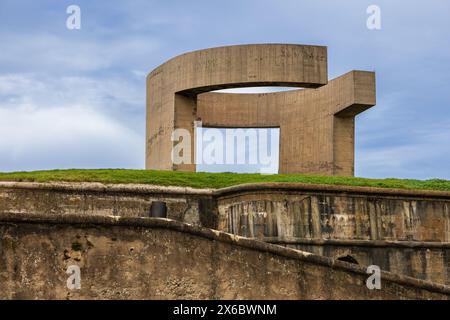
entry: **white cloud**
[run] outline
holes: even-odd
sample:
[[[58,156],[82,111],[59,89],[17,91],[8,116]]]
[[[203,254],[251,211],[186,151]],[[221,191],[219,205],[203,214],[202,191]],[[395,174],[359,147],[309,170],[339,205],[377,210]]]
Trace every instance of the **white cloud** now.
[[[105,80],[82,77],[66,77],[53,79],[49,77],[32,74],[9,74],[0,76],[0,171],[26,170],[52,168],[87,167],[125,167],[142,168],[144,164],[144,135],[143,128],[136,127],[131,116],[126,117],[127,113],[139,109],[144,110],[144,93],[138,93],[138,89],[119,79],[109,79]]]
[[[2,53],[0,57],[0,65],[14,67],[15,71],[22,70],[43,71],[57,74],[61,72],[75,71],[76,73],[109,69],[114,67],[119,68],[124,66],[124,60],[127,65],[137,65],[141,67],[141,63],[150,57],[160,46],[159,40],[141,36],[131,36],[115,37],[111,39],[100,41],[89,33],[85,36],[76,37],[69,30],[67,34],[55,35],[45,33],[35,34],[9,33],[0,32],[0,38],[3,43],[15,44],[2,46]]]
[[[75,76],[53,77],[42,74],[31,74],[17,73],[0,75],[0,107],[9,107],[13,108],[20,107],[24,105],[31,105],[41,108],[47,108],[70,104],[90,105],[99,109],[105,109],[111,111],[115,107],[121,106],[122,111],[126,111],[126,107],[137,108],[144,108],[145,99],[145,85],[137,86],[126,79],[110,77],[105,79],[98,77],[85,77]]]

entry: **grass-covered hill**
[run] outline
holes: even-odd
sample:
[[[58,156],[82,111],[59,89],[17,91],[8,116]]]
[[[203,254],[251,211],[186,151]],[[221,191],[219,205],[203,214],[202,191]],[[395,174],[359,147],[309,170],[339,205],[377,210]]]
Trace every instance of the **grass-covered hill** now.
[[[0,173],[0,181],[56,182],[90,182],[115,183],[152,184],[166,186],[182,186],[198,188],[219,188],[247,183],[270,182],[282,182],[355,186],[431,190],[450,191],[450,181],[438,179],[425,180],[397,179],[373,179],[350,177],[337,177],[290,174],[265,175],[255,174],[216,173],[160,171],[148,170],[102,169],[94,169],[90,170],[82,169],[72,169],[68,170],[58,170],[23,172]]]

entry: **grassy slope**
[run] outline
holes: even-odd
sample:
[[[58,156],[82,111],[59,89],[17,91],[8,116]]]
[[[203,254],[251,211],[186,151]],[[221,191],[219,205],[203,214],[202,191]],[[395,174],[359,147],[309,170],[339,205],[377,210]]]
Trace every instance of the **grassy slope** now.
[[[419,180],[389,179],[372,179],[348,177],[333,177],[298,175],[291,174],[287,175],[271,175],[249,174],[221,173],[198,173],[163,171],[134,170],[114,169],[105,169],[83,170],[73,169],[71,170],[60,170],[6,173],[0,173],[0,181],[21,181],[42,182],[57,181],[80,182],[126,183],[151,184],[169,186],[187,186],[197,188],[218,188],[246,183],[265,182],[293,182],[355,186],[363,186],[392,188],[415,189],[450,191],[450,181],[436,179],[423,181]]]

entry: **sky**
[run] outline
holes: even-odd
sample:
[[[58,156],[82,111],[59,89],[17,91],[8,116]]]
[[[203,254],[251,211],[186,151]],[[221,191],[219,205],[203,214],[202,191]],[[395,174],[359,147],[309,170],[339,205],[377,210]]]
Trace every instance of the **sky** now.
[[[0,171],[14,171],[63,168],[144,168],[145,150],[145,77],[151,70],[171,57],[189,51],[223,45],[261,43],[292,43],[328,46],[329,80],[351,70],[375,70],[377,79],[377,105],[356,118],[356,176],[382,178],[390,177],[426,179],[431,178],[450,179],[450,2],[446,0],[412,1],[372,0],[324,1],[277,0],[177,1],[124,1],[0,0]],[[66,27],[67,7],[74,4],[81,8],[81,30],[71,30]],[[366,25],[369,15],[366,11],[369,5],[378,5],[381,11],[381,30],[369,30]]]

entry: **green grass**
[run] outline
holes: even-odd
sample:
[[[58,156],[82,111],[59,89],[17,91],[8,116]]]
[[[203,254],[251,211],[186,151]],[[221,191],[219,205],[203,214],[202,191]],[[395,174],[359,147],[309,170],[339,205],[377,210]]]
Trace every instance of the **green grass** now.
[[[84,170],[74,169],[69,170],[58,170],[23,172],[0,173],[0,181],[56,182],[60,181],[73,182],[82,182],[123,183],[148,184],[167,186],[184,186],[198,188],[219,188],[246,183],[269,182],[295,182],[313,184],[319,184],[392,188],[450,191],[450,181],[437,179],[428,180],[394,179],[373,179],[349,177],[333,177],[291,174],[268,175],[252,174],[218,173],[201,173],[145,170],[103,169]]]

